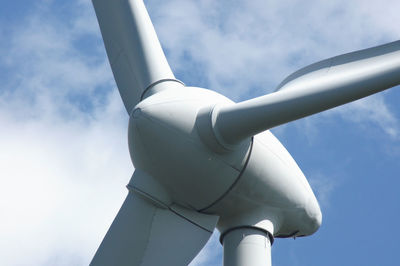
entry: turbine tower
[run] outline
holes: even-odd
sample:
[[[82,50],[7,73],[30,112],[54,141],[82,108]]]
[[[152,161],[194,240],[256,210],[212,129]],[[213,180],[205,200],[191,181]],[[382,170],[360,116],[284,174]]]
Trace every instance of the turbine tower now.
[[[136,169],[127,187],[129,192],[120,210],[91,262],[92,266],[105,265],[127,266],[146,265],[188,265],[203,247],[216,227],[221,234],[220,240],[224,248],[224,266],[262,266],[271,265],[271,246],[275,238],[308,236],[317,231],[322,221],[322,215],[317,201],[304,175],[291,156],[269,129],[370,95],[400,84],[400,41],[327,59],[299,70],[286,78],[273,93],[243,102],[237,103],[211,90],[186,86],[173,75],[142,0],[92,0],[100,27],[108,57],[120,94],[129,116],[128,139],[130,155]]]

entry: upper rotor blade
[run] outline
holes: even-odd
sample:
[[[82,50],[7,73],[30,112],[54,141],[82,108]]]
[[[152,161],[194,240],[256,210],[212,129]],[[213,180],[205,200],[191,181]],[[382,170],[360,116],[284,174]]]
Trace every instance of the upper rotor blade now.
[[[163,80],[176,80],[168,64],[146,9],[142,0],[92,0],[100,27],[105,46],[111,67],[121,96],[128,113],[130,113],[132,109],[140,100],[145,90],[158,81]]]
[[[228,144],[233,144],[273,127],[301,118],[362,98],[400,84],[400,40],[392,43],[338,56],[313,64],[294,73],[283,81],[276,92],[260,97],[232,105],[216,108],[214,130],[220,139]]]
[[[120,210],[97,251],[90,265],[95,266],[121,266],[188,265],[203,247],[211,236],[219,217],[205,214],[179,206],[170,202],[168,196],[160,185],[150,176],[137,169],[128,185],[129,193]]]

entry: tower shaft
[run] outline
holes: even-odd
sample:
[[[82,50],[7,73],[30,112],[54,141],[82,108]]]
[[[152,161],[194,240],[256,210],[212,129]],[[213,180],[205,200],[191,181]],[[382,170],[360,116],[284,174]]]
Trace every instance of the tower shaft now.
[[[224,253],[223,262],[224,266],[271,266],[271,242],[267,232],[254,228],[246,228],[237,228],[227,233],[223,238],[223,245]]]

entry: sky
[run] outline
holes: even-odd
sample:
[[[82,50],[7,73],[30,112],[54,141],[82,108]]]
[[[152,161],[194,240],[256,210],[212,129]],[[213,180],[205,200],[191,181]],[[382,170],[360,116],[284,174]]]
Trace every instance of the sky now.
[[[16,1],[4,0],[0,13],[0,265],[88,265],[127,193],[126,186],[134,170],[127,147],[127,115],[120,98],[109,66],[93,9],[89,0],[61,0]],[[147,0],[146,4],[167,57],[176,77],[188,85],[208,88],[221,93],[236,101],[242,101],[272,92],[285,77],[297,69],[322,59],[400,39],[399,16],[400,2],[396,0],[310,1],[229,0]],[[292,239],[276,239],[272,247],[273,266],[320,265],[394,265],[398,261],[400,210],[400,89],[396,87],[365,99],[275,128],[273,132],[290,152],[308,179],[321,205],[323,220],[321,228],[311,237]],[[222,249],[216,232],[191,265],[222,265]]]

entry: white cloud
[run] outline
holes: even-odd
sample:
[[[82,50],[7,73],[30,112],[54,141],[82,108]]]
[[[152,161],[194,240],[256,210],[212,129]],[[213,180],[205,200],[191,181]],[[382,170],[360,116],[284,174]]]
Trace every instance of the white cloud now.
[[[329,207],[330,203],[330,199],[331,195],[336,187],[339,186],[339,182],[337,177],[333,176],[327,176],[321,173],[317,172],[318,173],[312,173],[308,178],[308,180],[315,194],[322,209],[327,208]]]
[[[210,87],[217,89],[237,98],[244,97],[255,88],[262,88],[258,93],[265,93],[272,90],[286,75],[300,67],[321,59],[397,38],[399,31],[394,25],[390,27],[380,22],[383,17],[396,16],[395,12],[388,11],[378,14],[372,9],[365,8],[360,1],[337,1],[333,2],[309,1],[231,1],[227,2],[213,1],[186,1],[180,0],[170,1],[152,0],[150,8],[161,40],[168,51],[174,66],[183,71],[187,67],[187,62],[193,61],[193,65],[200,64]],[[400,5],[394,1],[375,1],[370,5],[391,6],[391,10],[396,10]]]
[[[325,117],[331,115],[338,114],[344,119],[348,120],[357,124],[366,130],[370,124],[378,126],[383,132],[394,140],[398,139],[400,132],[400,122],[393,113],[390,107],[385,103],[384,94],[379,94],[373,96],[362,99],[347,105],[341,106],[343,107],[333,109],[325,114]]]
[[[68,121],[57,118],[40,117],[30,121],[23,121],[1,110],[0,114],[2,130],[0,134],[0,167],[1,171],[0,186],[0,207],[2,215],[2,227],[0,240],[1,260],[8,265],[41,265],[53,254],[75,254],[82,257],[83,264],[87,264],[105,231],[122,202],[122,197],[125,192],[124,186],[128,181],[133,169],[128,157],[124,120],[115,118],[115,112],[120,116],[120,111],[112,107],[113,103],[109,103],[110,108],[105,108],[99,118],[84,120],[79,119]]]
[[[47,3],[41,2],[45,6],[40,8],[14,28],[0,46],[9,53],[0,59],[1,66],[9,72],[7,79],[3,80],[0,92],[0,181],[0,210],[2,214],[0,236],[0,257],[3,265],[87,265],[121,204],[126,191],[125,186],[133,170],[129,157],[126,138],[127,116],[114,84],[97,31],[93,31],[94,20],[92,12],[77,12],[67,21],[63,21],[52,15],[46,7]],[[92,55],[79,50],[77,44],[82,38],[94,44]],[[85,17],[88,13],[92,13],[90,21]]]

